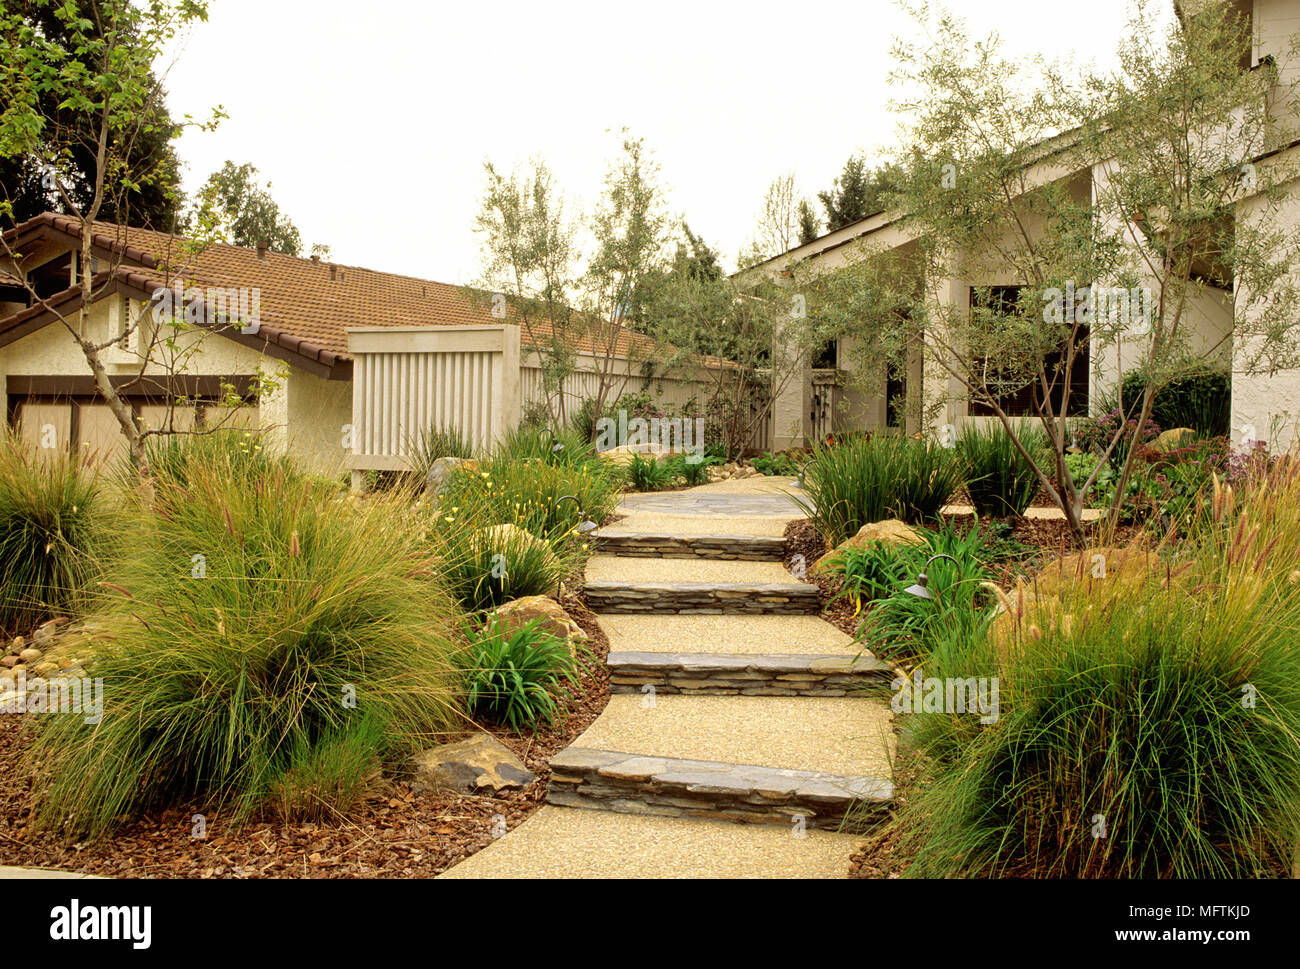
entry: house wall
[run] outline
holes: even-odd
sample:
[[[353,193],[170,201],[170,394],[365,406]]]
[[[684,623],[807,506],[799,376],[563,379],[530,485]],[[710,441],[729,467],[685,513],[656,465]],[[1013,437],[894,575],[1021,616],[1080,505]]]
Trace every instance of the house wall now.
[[[277,361],[217,334],[191,331],[178,334],[175,361],[184,363],[182,372],[189,374],[252,377],[261,374],[279,382],[279,387],[256,406],[251,406],[230,418],[229,422],[264,427],[269,446],[286,450],[311,471],[330,474],[340,466],[339,428],[351,419],[350,382],[325,380]],[[91,372],[80,349],[65,328],[56,321],[0,349],[0,387],[9,376],[86,377]],[[104,404],[92,403],[81,406],[79,442],[86,442],[98,456],[112,459],[124,453],[125,442],[114,417]],[[118,297],[104,298],[92,306],[85,322],[91,339],[106,341],[120,326],[123,309]],[[110,376],[137,372],[140,357],[132,350],[112,347],[102,353]],[[69,434],[68,404],[42,403],[40,410],[61,436]],[[149,426],[161,427],[168,418],[167,407],[144,404],[140,418]],[[172,412],[173,426],[182,430],[193,425],[192,413]],[[222,420],[225,412],[214,405],[206,414],[210,425]],[[36,409],[25,422],[24,434],[34,434]],[[153,366],[145,372],[163,376],[168,367]],[[139,305],[134,303],[128,312],[137,314]]]
[[[1232,413],[1232,436],[1238,444],[1251,440],[1265,440],[1274,451],[1288,450],[1300,443],[1300,369],[1280,369],[1269,372],[1267,361],[1260,359],[1260,342],[1249,333],[1256,321],[1254,308],[1247,305],[1250,294],[1242,292],[1242,330],[1233,348]],[[1271,224],[1294,233],[1300,226],[1300,178],[1287,184],[1285,197],[1276,211],[1268,202],[1257,197],[1245,200],[1240,207],[1239,219],[1248,222],[1266,218]],[[1300,285],[1300,246],[1294,246],[1291,260],[1293,284]]]

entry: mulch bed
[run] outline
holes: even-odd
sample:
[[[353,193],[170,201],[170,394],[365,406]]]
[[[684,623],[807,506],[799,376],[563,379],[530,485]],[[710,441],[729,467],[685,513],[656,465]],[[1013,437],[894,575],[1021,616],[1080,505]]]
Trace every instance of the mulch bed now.
[[[206,838],[191,838],[193,809],[172,808],[148,813],[102,843],[65,845],[52,836],[29,832],[31,777],[20,770],[21,755],[30,738],[30,725],[19,716],[0,716],[0,844],[0,865],[64,869],[114,877],[175,878],[375,878],[419,878],[435,876],[491,843],[494,837],[516,827],[543,803],[549,777],[548,758],[571,743],[603,710],[609,699],[606,637],[579,597],[567,592],[561,603],[588,636],[594,659],[575,688],[562,721],[555,727],[542,726],[536,734],[519,735],[491,725],[482,726],[520,757],[537,778],[524,790],[496,795],[450,795],[414,791],[409,781],[384,778],[354,816],[329,824],[254,821],[236,829],[214,814],[206,815]]]

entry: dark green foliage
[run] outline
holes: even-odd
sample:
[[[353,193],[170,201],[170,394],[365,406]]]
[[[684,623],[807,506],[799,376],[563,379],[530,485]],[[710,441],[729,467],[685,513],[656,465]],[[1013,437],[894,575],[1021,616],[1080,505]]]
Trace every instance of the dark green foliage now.
[[[483,630],[469,632],[470,646],[466,654],[467,708],[476,716],[504,724],[515,730],[535,730],[541,725],[554,723],[568,695],[568,686],[577,680],[579,667],[566,641],[540,628],[541,620],[534,620],[511,630],[495,614]]]

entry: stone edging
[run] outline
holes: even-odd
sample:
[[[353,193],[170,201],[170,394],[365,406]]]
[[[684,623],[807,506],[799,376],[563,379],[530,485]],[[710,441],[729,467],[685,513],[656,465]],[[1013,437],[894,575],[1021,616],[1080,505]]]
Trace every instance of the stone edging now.
[[[890,682],[896,674],[893,665],[868,655],[754,654],[663,653],[636,651],[614,651],[608,655],[611,692],[618,694],[640,693],[648,683],[659,693],[693,695],[706,694],[768,696],[842,696],[871,682]]]
[[[834,830],[862,831],[870,827],[885,812],[893,799],[893,785],[889,779],[638,755],[572,747],[552,757],[547,799],[552,804],[632,813],[788,825],[796,824],[802,816],[804,827]]]
[[[784,558],[786,543],[785,537],[729,535],[686,537],[661,534],[611,530],[601,530],[594,533],[597,547],[603,552],[630,557],[698,558],[724,560],[779,561]]]
[[[816,585],[797,583],[735,583],[681,582],[631,583],[607,581],[588,581],[584,587],[588,608],[597,613],[761,614],[817,614],[820,610],[819,590]]]

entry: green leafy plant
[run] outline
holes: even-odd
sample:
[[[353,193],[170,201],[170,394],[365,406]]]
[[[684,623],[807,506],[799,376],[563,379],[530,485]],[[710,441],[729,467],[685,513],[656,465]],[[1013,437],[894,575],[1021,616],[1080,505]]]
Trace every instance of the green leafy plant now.
[[[465,655],[468,709],[474,715],[507,725],[517,731],[536,728],[542,724],[553,724],[569,695],[567,688],[578,680],[579,666],[567,642],[540,627],[541,620],[534,620],[513,629],[506,628],[499,616],[493,615],[483,630],[469,632],[470,646]]]
[[[1229,434],[1231,402],[1231,376],[1228,372],[1201,367],[1193,367],[1190,371],[1174,378],[1156,393],[1152,403],[1151,420],[1163,429],[1189,427],[1201,437],[1220,437]],[[1125,375],[1122,384],[1124,402],[1130,407],[1140,400],[1145,386],[1145,377],[1139,372],[1134,371]]]
[[[657,491],[673,487],[677,482],[678,464],[669,459],[661,460],[654,457],[646,457],[635,453],[627,467],[628,479],[636,491]]]
[[[521,462],[536,460],[549,464],[573,468],[598,460],[594,444],[591,440],[572,428],[552,429],[521,424],[508,432],[494,453],[497,459]]]
[[[29,754],[39,776],[34,825],[73,838],[104,837],[147,806],[163,803],[209,804],[243,820],[265,803],[273,781],[302,760],[292,752],[298,740],[309,746],[339,737],[360,709],[384,722],[390,749],[411,750],[445,733],[460,715],[455,684],[455,610],[433,575],[438,564],[411,523],[409,494],[375,495],[362,502],[347,502],[331,488],[275,464],[253,475],[233,476],[220,456],[203,451],[188,461],[185,485],[159,477],[152,497],[137,496],[101,607],[91,616],[100,633],[88,646],[91,675],[104,678],[104,711],[97,725],[75,715],[43,718]]]
[[[931,442],[893,435],[878,435],[867,438],[858,436],[842,443],[817,446],[804,469],[804,485],[808,498],[794,497],[795,504],[808,516],[828,545],[836,545],[868,523],[896,517],[912,523],[934,519],[961,485],[962,469],[954,451]]]
[[[107,536],[101,521],[101,498],[93,472],[80,457],[57,451],[37,452],[9,434],[0,437],[0,630],[25,633],[43,620],[84,607],[88,581],[94,570],[94,560]]]
[[[1023,424],[1015,429],[1015,437],[999,424],[985,428],[969,422],[956,439],[955,447],[964,472],[966,489],[978,515],[993,517],[1022,516],[1038,492],[1039,482],[1036,467],[1050,466],[1049,446],[1045,432],[1039,427]],[[1033,459],[1027,459],[1016,446],[1016,438]]]
[[[843,583],[835,598],[846,598],[865,613],[858,637],[877,654],[900,660],[916,658],[932,649],[934,632],[947,628],[960,614],[981,612],[989,595],[980,585],[989,578],[987,537],[976,527],[963,534],[947,523],[939,529],[925,532],[925,544],[888,546],[877,542],[865,548],[845,549],[841,554]],[[922,598],[906,592],[924,571],[931,599]],[[952,557],[933,559],[938,554]]]
[[[753,466],[762,474],[768,476],[794,476],[800,473],[800,465],[786,452],[768,452],[752,459]]]

